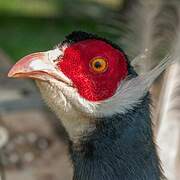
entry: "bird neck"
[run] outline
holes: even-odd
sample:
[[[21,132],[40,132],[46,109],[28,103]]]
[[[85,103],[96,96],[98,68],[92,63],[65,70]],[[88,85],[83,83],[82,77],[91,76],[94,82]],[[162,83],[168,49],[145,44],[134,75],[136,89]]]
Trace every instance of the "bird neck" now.
[[[161,175],[161,171],[158,157],[157,156],[153,138],[149,108],[149,98],[145,97],[140,105],[137,106],[136,109],[132,110],[125,114],[118,114],[111,117],[98,120],[96,126],[96,130],[90,135],[81,137],[81,143],[77,145],[72,142],[70,144],[70,153],[74,168],[74,176],[73,180],[120,180],[118,179],[135,180],[143,179],[146,180],[160,180]]]

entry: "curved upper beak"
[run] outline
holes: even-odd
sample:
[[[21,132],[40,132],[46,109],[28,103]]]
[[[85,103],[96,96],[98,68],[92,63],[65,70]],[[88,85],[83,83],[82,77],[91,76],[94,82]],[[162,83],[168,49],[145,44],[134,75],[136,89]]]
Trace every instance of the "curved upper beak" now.
[[[38,79],[43,81],[47,81],[51,78],[53,77],[54,78],[67,83],[68,84],[72,84],[71,80],[64,75],[62,71],[57,67],[56,62],[62,54],[62,53],[59,49],[50,50],[50,51],[34,53],[26,56],[19,60],[11,69],[8,74],[8,77],[21,78],[29,78]]]

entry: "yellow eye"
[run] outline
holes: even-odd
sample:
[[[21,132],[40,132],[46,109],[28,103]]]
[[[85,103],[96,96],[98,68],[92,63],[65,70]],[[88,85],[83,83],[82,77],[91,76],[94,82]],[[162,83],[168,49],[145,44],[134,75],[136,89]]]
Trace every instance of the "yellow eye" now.
[[[106,59],[105,58],[97,57],[95,58],[93,58],[90,62],[90,66],[93,71],[97,73],[102,73],[106,71],[108,67],[108,64]]]

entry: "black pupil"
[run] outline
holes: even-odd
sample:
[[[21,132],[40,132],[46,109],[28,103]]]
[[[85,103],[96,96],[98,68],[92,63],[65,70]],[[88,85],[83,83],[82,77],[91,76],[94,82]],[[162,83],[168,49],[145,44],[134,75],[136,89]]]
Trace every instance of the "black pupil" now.
[[[97,61],[98,62],[95,62],[94,66],[96,67],[94,68],[98,68],[96,69],[101,68],[102,64],[101,63]]]

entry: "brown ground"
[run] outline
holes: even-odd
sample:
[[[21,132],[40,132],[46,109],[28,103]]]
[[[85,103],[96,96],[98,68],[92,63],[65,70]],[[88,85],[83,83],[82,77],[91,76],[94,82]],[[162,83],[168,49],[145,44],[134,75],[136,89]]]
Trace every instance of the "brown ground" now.
[[[72,177],[72,169],[70,161],[68,160],[66,140],[65,139],[65,133],[55,116],[48,111],[44,106],[34,85],[31,81],[25,80],[20,80],[8,79],[6,76],[8,70],[10,66],[10,61],[0,50],[0,127],[7,131],[9,139],[1,150],[1,164],[3,164],[5,176],[5,180],[70,180]],[[0,137],[0,142],[2,137],[3,133]]]

